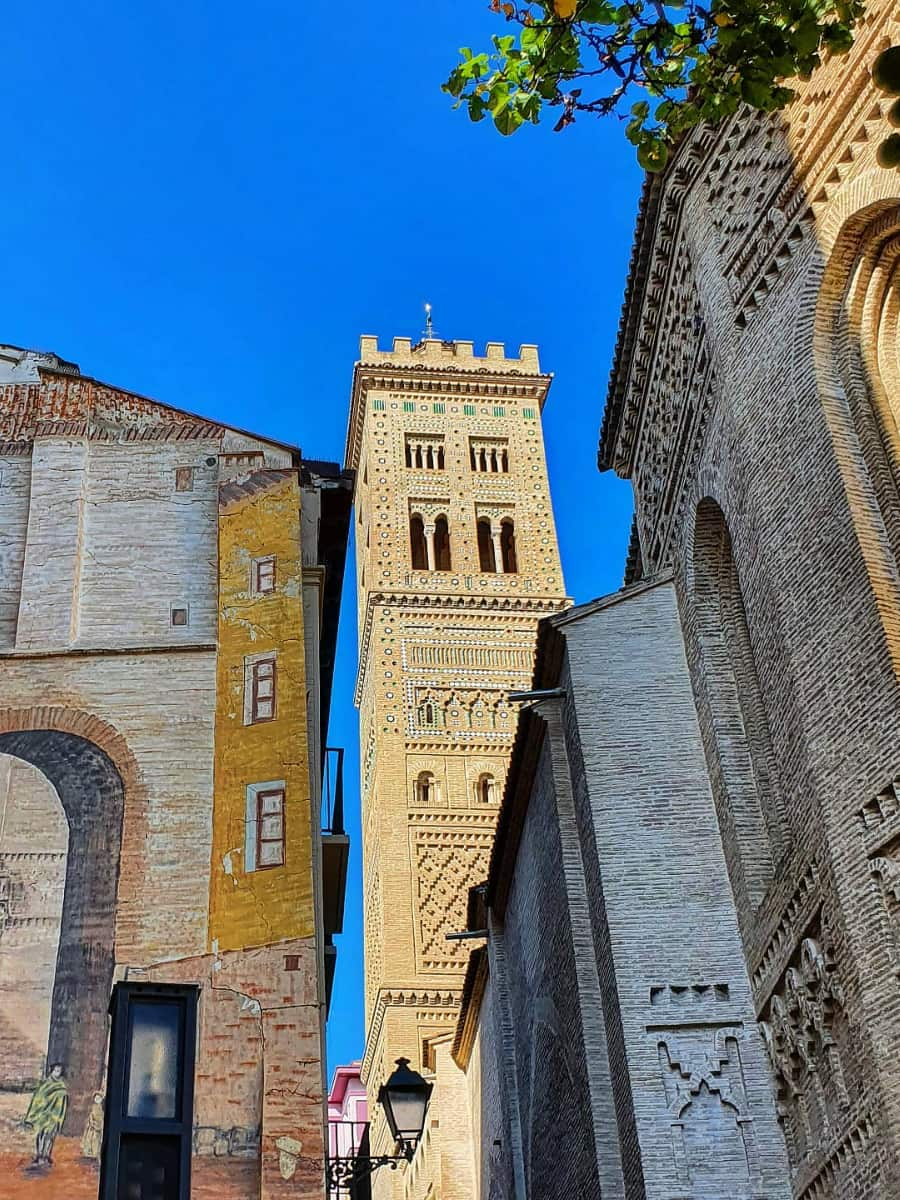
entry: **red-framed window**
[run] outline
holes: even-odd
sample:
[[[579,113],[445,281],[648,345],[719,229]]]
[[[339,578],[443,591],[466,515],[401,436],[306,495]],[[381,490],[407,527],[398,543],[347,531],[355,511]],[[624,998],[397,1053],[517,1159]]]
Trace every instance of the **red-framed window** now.
[[[284,807],[285,793],[283,788],[272,788],[258,791],[256,795],[256,869],[264,869],[284,865],[285,837],[285,814]]]

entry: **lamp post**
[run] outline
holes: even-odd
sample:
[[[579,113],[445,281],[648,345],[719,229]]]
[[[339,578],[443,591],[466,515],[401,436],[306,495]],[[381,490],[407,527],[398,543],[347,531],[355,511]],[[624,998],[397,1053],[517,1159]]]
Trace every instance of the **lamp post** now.
[[[409,1059],[400,1057],[396,1062],[396,1068],[387,1081],[379,1088],[378,1103],[382,1106],[389,1129],[394,1140],[395,1150],[394,1155],[372,1155],[368,1153],[368,1129],[360,1147],[354,1149],[350,1154],[327,1158],[326,1180],[329,1196],[349,1189],[385,1165],[395,1171],[400,1162],[411,1162],[423,1132],[427,1110],[433,1086],[409,1066]]]

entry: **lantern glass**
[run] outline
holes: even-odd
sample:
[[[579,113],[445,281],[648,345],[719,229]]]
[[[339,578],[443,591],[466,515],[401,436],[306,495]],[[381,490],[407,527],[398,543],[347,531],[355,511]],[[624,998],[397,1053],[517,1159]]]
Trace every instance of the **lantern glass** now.
[[[383,1107],[387,1121],[395,1140],[407,1145],[414,1145],[421,1138],[432,1087],[419,1073],[409,1069],[409,1059],[402,1058],[397,1060],[397,1068],[379,1091],[379,1100]]]

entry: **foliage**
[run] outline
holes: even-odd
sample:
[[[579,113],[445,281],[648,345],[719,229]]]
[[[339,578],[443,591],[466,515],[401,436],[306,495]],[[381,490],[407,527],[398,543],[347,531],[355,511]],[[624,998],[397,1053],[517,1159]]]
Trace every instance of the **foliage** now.
[[[674,140],[700,121],[714,122],[734,112],[742,101],[765,112],[782,108],[792,97],[791,80],[808,78],[826,55],[844,53],[852,46],[854,28],[863,11],[863,0],[705,0],[665,5],[661,0],[632,0],[618,5],[612,0],[492,0],[491,9],[516,29],[514,33],[493,37],[493,51],[478,53],[463,47],[460,61],[443,86],[476,122],[490,116],[500,133],[511,134],[527,122],[537,123],[546,108],[558,108],[557,132],[573,122],[579,113],[614,114],[627,121],[626,136],[636,146],[640,164],[651,171],[663,168]]]

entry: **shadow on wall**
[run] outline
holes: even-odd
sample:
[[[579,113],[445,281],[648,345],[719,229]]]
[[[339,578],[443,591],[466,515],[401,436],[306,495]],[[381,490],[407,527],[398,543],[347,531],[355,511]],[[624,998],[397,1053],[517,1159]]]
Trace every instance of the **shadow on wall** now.
[[[26,730],[0,734],[0,753],[36,767],[54,789],[14,762],[9,762],[5,794],[0,793],[0,1101],[7,1109],[14,1093],[35,1093],[29,1113],[35,1137],[63,1132],[82,1136],[103,1085],[108,1023],[107,1010],[115,963],[115,921],[125,787],[109,755],[85,738],[57,730]],[[31,1053],[6,1054],[8,1040],[31,1047]],[[51,951],[58,938],[54,964]]]

